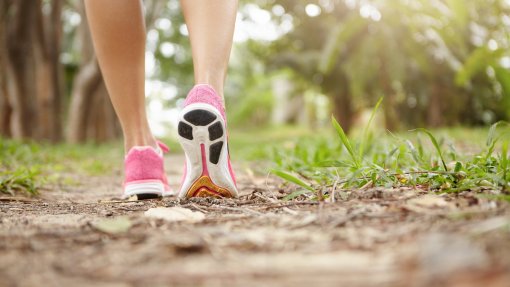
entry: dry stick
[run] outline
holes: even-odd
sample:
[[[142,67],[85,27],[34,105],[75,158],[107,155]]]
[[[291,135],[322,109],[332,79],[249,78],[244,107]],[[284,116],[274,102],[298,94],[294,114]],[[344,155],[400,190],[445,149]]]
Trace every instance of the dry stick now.
[[[204,213],[208,213],[208,211],[200,207],[196,204],[194,203],[190,203],[189,205],[194,208]]]
[[[5,201],[10,202],[14,201],[27,203],[38,202],[39,200],[32,199],[20,197],[0,197],[0,201]]]
[[[279,201],[277,200],[262,196],[262,195],[255,193],[253,193],[253,195],[262,199],[266,201],[278,205],[275,207],[282,208],[282,210],[292,215],[295,215],[299,213],[295,211],[288,208],[284,206],[281,206]],[[263,208],[266,209],[270,209],[268,208]]]
[[[270,188],[268,184],[268,179],[270,174],[271,174],[269,171],[266,177],[265,182],[265,183],[267,190],[269,194],[273,195],[273,191]],[[274,200],[277,200],[275,197]]]
[[[253,200],[249,200],[241,201],[237,202],[237,201],[235,202],[237,206],[240,206],[253,204],[257,204],[257,202],[256,201],[252,199]]]
[[[272,173],[268,172],[266,176],[265,183],[267,191],[270,193],[272,192],[269,186],[268,181],[269,175]]]
[[[225,216],[210,218],[205,219],[205,222],[228,222],[232,221],[237,220],[254,219],[252,215],[242,214],[229,214],[229,216],[227,217]]]
[[[255,193],[251,194],[259,198],[264,200],[264,201],[273,203],[278,202],[278,201],[268,197],[262,196],[261,194],[257,193]]]
[[[371,180],[370,179],[367,183],[357,189],[362,190],[363,190],[371,186],[372,184],[373,186],[373,181]]]
[[[331,202],[334,203],[335,203],[335,194],[338,180],[337,179],[334,183],[331,194],[330,199]]]
[[[278,203],[274,205],[270,205],[262,208],[263,209],[282,208],[285,208],[294,206],[303,205],[317,205],[320,203],[318,202],[307,202],[303,201],[303,202],[296,201],[291,203],[285,204]],[[297,212],[293,210],[291,210],[294,212]]]
[[[207,208],[219,210],[224,210],[237,211],[243,213],[250,213],[254,215],[263,215],[263,214],[257,211],[247,208],[239,208],[224,206],[212,206]]]

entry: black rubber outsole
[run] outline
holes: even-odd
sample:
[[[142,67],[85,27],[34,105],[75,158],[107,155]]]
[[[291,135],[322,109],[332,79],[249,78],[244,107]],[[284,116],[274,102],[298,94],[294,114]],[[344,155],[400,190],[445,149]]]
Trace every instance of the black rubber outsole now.
[[[214,141],[221,138],[224,134],[224,130],[222,125],[220,121],[216,121],[218,117],[213,113],[206,110],[196,109],[198,110],[193,110],[185,114],[183,118],[188,122],[180,121],[178,125],[178,134],[183,138],[189,140],[194,140],[193,132],[194,128],[192,125],[197,126],[208,126],[208,137],[210,141]],[[218,164],[224,142],[222,141],[218,141],[213,143],[209,147],[209,161],[213,164]]]
[[[188,112],[184,115],[184,119],[190,123],[197,126],[206,126],[211,123],[217,118],[215,114],[211,112],[204,110],[197,110],[199,109]]]
[[[192,126],[189,125],[181,121],[178,125],[178,131],[179,135],[189,140],[193,140],[193,136],[192,132],[193,130]]]
[[[161,195],[155,194],[137,194],[136,197],[137,195],[137,200],[143,200],[154,199],[161,198]]]

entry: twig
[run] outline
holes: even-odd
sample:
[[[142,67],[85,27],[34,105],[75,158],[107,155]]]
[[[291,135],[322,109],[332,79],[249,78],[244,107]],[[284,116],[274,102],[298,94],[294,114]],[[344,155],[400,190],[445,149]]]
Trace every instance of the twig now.
[[[295,206],[302,205],[317,205],[320,203],[318,202],[309,202],[301,201],[297,201],[295,202],[284,204],[279,203],[274,205],[270,205],[262,208],[263,209],[280,208],[283,208]]]
[[[335,193],[337,185],[338,180],[336,180],[333,185],[332,191],[330,197],[331,204],[332,203],[336,202],[335,201]]]
[[[208,213],[208,211],[200,207],[196,204],[194,203],[190,203],[189,205],[194,208],[204,213]]]
[[[266,188],[268,192],[272,192],[269,186],[268,181],[269,177],[271,173],[272,172],[268,172],[266,176],[265,182]]]
[[[240,208],[224,206],[212,206],[208,208],[215,209],[224,210],[237,211],[243,213],[250,213],[254,215],[263,215],[263,213],[247,208]]]
[[[275,203],[278,202],[278,201],[271,198],[266,197],[261,195],[262,194],[254,193],[252,194],[257,197],[266,201],[267,202]]]
[[[20,202],[29,203],[34,202],[38,202],[39,200],[25,198],[23,197],[0,197],[0,201],[9,202],[15,201]]]

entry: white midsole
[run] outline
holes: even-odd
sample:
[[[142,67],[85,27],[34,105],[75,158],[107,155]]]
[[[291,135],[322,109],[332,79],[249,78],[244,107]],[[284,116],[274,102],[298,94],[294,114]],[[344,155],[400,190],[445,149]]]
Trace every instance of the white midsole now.
[[[124,192],[123,197],[125,198],[129,197],[133,195],[144,194],[154,194],[162,196],[166,195],[165,191],[165,187],[163,183],[159,181],[152,181],[150,182],[146,182],[126,184],[124,188]]]
[[[186,154],[186,176],[184,180],[179,193],[179,197],[184,198],[192,184],[202,175],[202,158],[200,145],[204,144],[205,148],[206,162],[209,175],[213,183],[230,191],[235,198],[238,194],[237,189],[230,174],[228,166],[228,147],[225,123],[219,111],[211,105],[202,103],[197,103],[186,106],[181,112],[179,120],[193,126],[193,139],[191,140],[179,136],[179,140]],[[206,126],[195,126],[184,119],[184,115],[193,110],[206,110],[216,115],[217,119]],[[223,144],[219,160],[217,164],[212,164],[209,160],[209,147],[212,144],[223,140]],[[213,141],[209,140],[208,126],[220,120],[223,130],[223,134],[220,138]]]

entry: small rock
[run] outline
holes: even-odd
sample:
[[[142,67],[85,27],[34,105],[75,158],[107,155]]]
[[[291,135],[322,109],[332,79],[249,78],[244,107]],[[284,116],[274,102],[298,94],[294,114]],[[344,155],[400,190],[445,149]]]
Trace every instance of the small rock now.
[[[196,211],[193,211],[189,209],[178,207],[158,207],[156,208],[151,208],[144,213],[145,216],[151,218],[162,219],[166,221],[173,222],[183,221],[192,222],[199,222],[205,219],[204,213]]]

